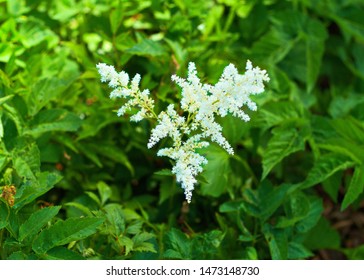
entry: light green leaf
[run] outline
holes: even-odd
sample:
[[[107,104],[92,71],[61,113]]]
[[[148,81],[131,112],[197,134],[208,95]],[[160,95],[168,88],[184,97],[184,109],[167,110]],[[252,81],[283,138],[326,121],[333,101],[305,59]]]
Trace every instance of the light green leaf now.
[[[105,182],[101,181],[97,183],[97,188],[101,198],[101,205],[104,205],[106,201],[110,198],[112,194],[112,190],[111,189]]]
[[[143,39],[142,41],[133,46],[133,47],[126,50],[127,53],[133,54],[141,56],[152,56],[152,57],[164,55],[167,53],[161,43],[148,39]]]
[[[341,206],[341,211],[345,210],[348,206],[356,200],[363,191],[364,189],[364,165],[361,165],[356,167],[349,186],[347,191],[344,197],[344,199]]]
[[[22,241],[21,242],[26,238],[35,234],[54,217],[58,213],[61,208],[61,206],[54,206],[50,207],[47,207],[39,210],[31,214],[31,216],[20,226],[19,233],[19,241]]]
[[[33,243],[32,248],[36,253],[40,254],[45,253],[49,250],[55,247],[67,244],[73,241],[77,241],[85,238],[93,234],[97,231],[97,227],[103,223],[103,218],[96,218],[88,217],[86,218],[70,218],[64,221],[59,221],[47,229],[42,231]]]

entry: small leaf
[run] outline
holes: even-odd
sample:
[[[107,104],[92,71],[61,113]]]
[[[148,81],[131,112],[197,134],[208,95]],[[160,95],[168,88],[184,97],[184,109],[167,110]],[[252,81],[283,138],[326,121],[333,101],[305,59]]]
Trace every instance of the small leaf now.
[[[341,211],[345,210],[348,206],[356,200],[363,191],[364,189],[364,165],[361,165],[356,167],[354,173],[347,191],[344,197],[344,199],[341,206]]]
[[[107,200],[111,197],[112,193],[112,191],[110,187],[105,183],[101,181],[97,183],[97,187],[101,198],[101,205],[104,205]]]
[[[58,213],[61,208],[61,206],[54,206],[50,207],[47,207],[39,210],[33,213],[32,214],[20,227],[19,232],[19,241],[22,241],[29,236],[31,236],[35,234],[54,217]]]
[[[32,248],[36,253],[40,254],[45,253],[49,250],[55,247],[67,244],[73,241],[77,241],[85,238],[93,234],[97,231],[97,227],[103,223],[103,218],[96,218],[88,217],[86,218],[70,218],[64,221],[59,221],[47,229],[42,231],[33,243]]]

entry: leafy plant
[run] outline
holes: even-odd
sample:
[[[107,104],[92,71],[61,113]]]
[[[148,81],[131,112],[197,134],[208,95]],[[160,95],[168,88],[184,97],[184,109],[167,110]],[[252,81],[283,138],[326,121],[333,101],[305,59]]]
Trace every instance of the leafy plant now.
[[[362,259],[361,224],[350,221],[362,208],[364,179],[363,172],[364,107],[363,90],[364,24],[362,15],[363,1],[256,0],[248,1],[174,1],[64,0],[54,1],[6,0],[0,3],[0,259],[297,259],[335,257],[331,252],[339,253],[341,258]],[[259,110],[250,114],[251,121],[247,123],[230,115],[216,119],[222,127],[222,133],[235,152],[231,156],[218,146],[211,145],[201,154],[209,161],[196,179],[199,185],[190,204],[185,203],[175,175],[169,171],[171,164],[166,158],[158,157],[147,146],[152,126],[147,122],[130,123],[126,117],[118,118],[114,111],[120,106],[108,98],[106,85],[101,85],[95,65],[102,61],[133,76],[138,72],[142,77],[140,88],[149,89],[156,111],[160,112],[183,97],[169,76],[188,77],[188,61],[194,61],[198,67],[201,83],[215,85],[229,61],[241,70],[248,58],[267,72],[270,78],[265,94],[253,96]],[[168,146],[164,139],[160,146]]]

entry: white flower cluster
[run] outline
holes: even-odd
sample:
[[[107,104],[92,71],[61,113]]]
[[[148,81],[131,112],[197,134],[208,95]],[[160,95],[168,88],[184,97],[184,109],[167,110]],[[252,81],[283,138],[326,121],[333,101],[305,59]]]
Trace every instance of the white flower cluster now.
[[[134,107],[139,107],[139,110],[137,114],[133,115],[130,119],[136,122],[140,121],[145,118],[150,118],[155,116],[153,109],[154,107],[154,100],[149,97],[150,93],[148,89],[141,91],[139,87],[140,80],[141,78],[139,74],[136,74],[129,84],[129,76],[126,72],[122,71],[120,73],[116,72],[114,66],[110,66],[104,63],[100,63],[96,65],[96,66],[101,77],[101,82],[109,82],[109,87],[114,89],[110,94],[110,98],[124,98],[129,100],[118,110],[117,115],[119,116],[123,115]]]
[[[251,62],[247,61],[245,74],[240,75],[233,64],[227,66],[216,85],[202,84],[197,75],[195,64],[191,62],[188,68],[188,75],[186,79],[173,75],[171,79],[182,88],[182,96],[179,107],[186,113],[187,117],[179,115],[175,110],[173,104],[168,105],[167,111],[163,111],[157,116],[153,110],[154,102],[149,96],[149,90],[139,90],[140,75],[136,74],[129,86],[129,75],[123,71],[118,74],[113,67],[102,63],[97,65],[102,82],[109,82],[109,86],[114,89],[109,98],[122,97],[129,99],[127,103],[119,109],[118,116],[122,115],[133,107],[138,107],[140,111],[130,119],[134,121],[139,121],[144,118],[156,118],[157,126],[152,130],[147,148],[151,148],[164,138],[169,137],[173,140],[173,147],[160,149],[157,156],[167,156],[176,162],[172,170],[176,177],[177,182],[181,183],[187,201],[191,202],[193,187],[197,183],[196,176],[203,171],[202,166],[207,164],[207,159],[198,153],[198,149],[209,146],[209,142],[203,141],[208,139],[218,144],[230,154],[234,153],[231,146],[222,134],[222,126],[215,121],[216,116],[224,117],[229,113],[247,122],[251,119],[242,109],[245,105],[251,110],[255,111],[258,107],[250,98],[250,96],[264,92],[264,82],[268,82],[269,78],[265,70],[261,70],[259,67],[253,68]]]

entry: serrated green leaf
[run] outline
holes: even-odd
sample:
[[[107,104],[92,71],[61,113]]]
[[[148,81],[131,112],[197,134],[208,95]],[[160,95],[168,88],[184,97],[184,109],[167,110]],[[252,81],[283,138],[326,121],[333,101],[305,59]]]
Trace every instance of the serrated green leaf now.
[[[133,248],[134,243],[133,243],[132,239],[128,238],[130,237],[124,236],[120,236],[122,237],[118,238],[118,242],[119,246],[120,246],[124,247],[125,251],[125,255],[128,255]]]
[[[133,251],[146,252],[151,252],[155,253],[157,252],[155,249],[153,244],[149,242],[145,242],[155,237],[153,234],[146,232],[144,232],[134,236],[132,239],[134,244],[133,245]]]
[[[45,253],[51,249],[55,247],[67,244],[73,241],[77,241],[85,238],[93,234],[97,231],[97,227],[103,223],[104,219],[98,218],[86,217],[88,218],[70,218],[64,221],[59,221],[47,229],[42,231],[37,238],[33,242],[32,248],[36,253],[40,254]]]
[[[190,259],[191,257],[191,242],[184,233],[174,228],[172,228],[167,234],[167,249],[164,254],[164,257],[174,259]]]
[[[363,192],[364,188],[364,165],[360,165],[355,168],[354,173],[350,182],[350,184],[346,193],[344,197],[344,199],[341,206],[341,212],[345,209],[358,198],[361,193]]]
[[[109,204],[104,207],[105,212],[106,210],[106,215],[107,223],[110,225],[111,231],[114,235],[118,236],[123,232],[125,231],[125,222],[124,213],[121,206],[117,204]]]
[[[35,234],[54,217],[58,213],[61,208],[61,206],[50,206],[52,207],[47,207],[39,210],[33,213],[32,214],[20,227],[19,232],[19,241],[22,241],[28,237],[33,235]]]
[[[335,173],[340,170],[345,170],[355,165],[355,162],[344,156],[336,154],[326,154],[317,159],[313,167],[310,171],[305,181],[304,181],[297,186],[303,189],[311,187],[317,184],[322,182]]]
[[[35,181],[29,181],[24,184],[21,188],[19,192],[21,196],[16,195],[15,203],[13,207],[15,209],[19,209],[25,205],[33,201],[40,196],[47,192],[54,187],[55,184],[59,182],[62,178],[61,176],[55,173],[43,172],[38,176],[36,183]]]
[[[288,129],[284,127],[282,128],[279,127],[273,130],[273,136],[270,140],[266,149],[263,156],[263,169],[262,180],[267,176],[274,166],[283,160],[284,158],[293,153],[304,149],[304,145],[305,141],[303,134],[293,128]]]

